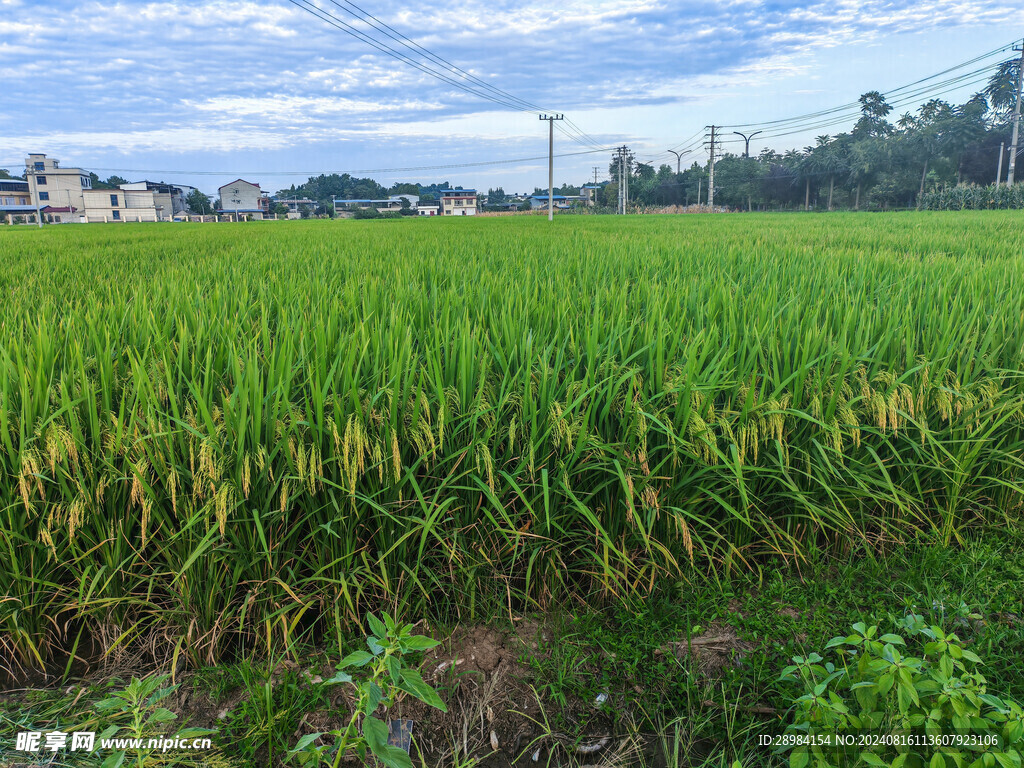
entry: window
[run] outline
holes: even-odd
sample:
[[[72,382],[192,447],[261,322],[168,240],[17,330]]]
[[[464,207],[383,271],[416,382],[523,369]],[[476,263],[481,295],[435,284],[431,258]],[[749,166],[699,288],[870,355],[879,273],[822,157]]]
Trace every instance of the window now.
[[[115,194],[111,194],[110,197],[110,201],[111,207],[118,207],[119,203],[118,202],[118,196]]]
[[[44,191],[39,193],[39,199],[42,201],[49,201],[49,193]]]
[[[37,184],[40,185],[46,185],[47,181],[46,176],[37,176]]]
[[[112,218],[115,220],[121,220],[121,216],[120,211],[113,211],[112,214]]]
[[[45,170],[45,166],[44,162],[38,161],[34,163],[34,167],[37,172]]]
[[[86,189],[91,189],[91,177],[81,177],[81,186]]]

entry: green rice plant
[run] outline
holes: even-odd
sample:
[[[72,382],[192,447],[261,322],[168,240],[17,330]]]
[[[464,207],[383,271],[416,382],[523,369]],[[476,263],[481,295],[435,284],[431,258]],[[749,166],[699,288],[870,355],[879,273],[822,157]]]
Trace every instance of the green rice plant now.
[[[29,667],[61,672],[90,648],[113,654],[143,647],[189,666],[292,651],[298,637],[350,633],[370,610],[466,622],[529,608],[638,600],[694,571],[722,573],[776,560],[800,561],[809,547],[883,552],[923,534],[951,546],[1020,515],[1024,448],[1022,231],[1012,210],[887,216],[571,217],[553,224],[530,218],[471,221],[293,222],[262,226],[8,228],[0,237],[0,663],[13,674]]]

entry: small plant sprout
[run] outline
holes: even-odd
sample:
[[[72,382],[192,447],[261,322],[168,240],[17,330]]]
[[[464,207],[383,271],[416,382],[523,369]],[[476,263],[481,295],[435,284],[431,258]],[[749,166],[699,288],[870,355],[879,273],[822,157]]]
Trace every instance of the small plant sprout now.
[[[345,657],[337,666],[338,674],[320,684],[325,686],[348,685],[354,689],[355,701],[349,721],[343,728],[326,733],[318,732],[303,736],[291,753],[301,766],[319,765],[333,755],[332,768],[337,768],[347,754],[355,753],[365,765],[371,754],[387,768],[412,768],[410,756],[403,750],[388,744],[388,725],[374,714],[380,709],[388,710],[404,693],[444,712],[448,711],[434,688],[425,682],[420,672],[407,665],[407,654],[428,650],[438,645],[438,641],[412,633],[412,625],[398,626],[392,617],[384,612],[382,621],[372,614],[367,617],[370,633],[366,640],[369,651],[358,650]],[[317,741],[327,735],[335,737],[333,744],[316,745]]]

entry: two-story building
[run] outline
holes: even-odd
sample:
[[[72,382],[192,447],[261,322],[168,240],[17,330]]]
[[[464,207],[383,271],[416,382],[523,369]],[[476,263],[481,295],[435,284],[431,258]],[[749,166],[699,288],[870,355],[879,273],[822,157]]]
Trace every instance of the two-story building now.
[[[84,213],[78,220],[91,223],[100,222],[155,222],[161,220],[157,207],[156,194],[153,190],[147,190],[118,188],[116,189],[91,189],[83,191]]]
[[[472,216],[477,214],[477,190],[465,189],[457,190],[442,190],[441,195],[441,216]]]
[[[218,189],[220,200],[220,212],[235,219],[247,219],[262,220],[269,214],[269,195],[261,191],[260,184],[238,179],[230,183],[222,186]]]
[[[32,201],[28,181],[13,179],[0,179],[0,215],[7,223],[12,224],[17,220],[26,221],[30,219],[34,220],[36,215],[36,209]]]

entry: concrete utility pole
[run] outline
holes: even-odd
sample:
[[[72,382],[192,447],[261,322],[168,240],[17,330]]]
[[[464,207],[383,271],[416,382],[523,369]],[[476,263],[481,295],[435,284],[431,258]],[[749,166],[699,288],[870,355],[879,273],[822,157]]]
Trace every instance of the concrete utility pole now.
[[[549,221],[553,221],[553,125],[555,120],[564,120],[564,115],[542,115],[538,118],[543,121],[545,120],[549,122],[549,188],[548,205]]]
[[[716,126],[710,125],[710,149],[709,172],[709,178],[708,201],[709,208],[713,213],[714,199],[714,177],[715,155],[715,148],[716,138],[715,136]]]
[[[733,133],[742,137],[745,141],[745,149],[743,157],[745,158],[749,158],[749,147],[750,141],[753,137],[764,131],[759,130],[749,134],[749,136],[735,130]]]
[[[30,193],[35,188],[35,193],[31,195],[34,199],[37,217],[36,221],[39,228],[43,227],[41,216],[41,212],[39,203],[38,188],[38,180],[32,181],[29,175],[32,171],[31,167],[26,163],[25,179],[29,182]]]
[[[997,175],[995,185],[997,187],[1001,184],[1001,173],[1005,146],[1005,142],[1001,142],[998,162],[997,167]]]
[[[594,175],[594,182],[595,186],[597,185],[598,181],[598,177],[599,167],[593,167]]]
[[[1015,110],[1009,160],[1009,164],[1007,182],[1007,186],[1012,186],[1015,181],[1015,166],[1016,156],[1018,152],[1018,141],[1021,112],[1022,86],[1024,83],[1024,40],[1022,40],[1022,44],[1020,48],[1015,48],[1012,50],[1021,52],[1021,57],[1019,67]]]
[[[624,145],[616,149],[619,167],[618,182],[618,201],[619,213],[625,214],[628,207],[628,177],[629,173],[628,152],[629,154],[628,146]]]
[[[623,197],[622,193],[623,183],[623,175],[622,171],[623,165],[623,148],[619,147],[616,151],[618,163],[617,188],[617,214],[624,214],[623,205]]]

